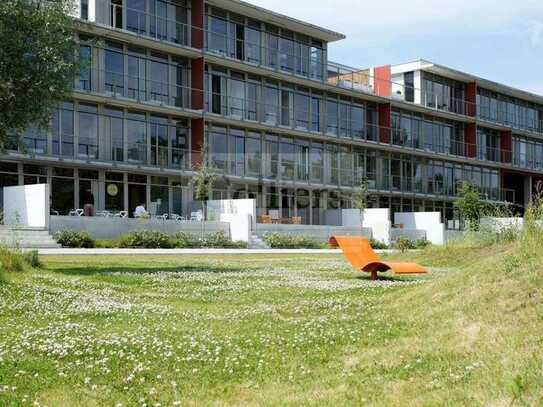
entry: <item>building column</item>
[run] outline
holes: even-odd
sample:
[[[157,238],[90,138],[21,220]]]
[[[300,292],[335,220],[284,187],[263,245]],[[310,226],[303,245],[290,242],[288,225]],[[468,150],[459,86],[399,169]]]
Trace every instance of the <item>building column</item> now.
[[[203,117],[198,119],[193,119],[191,122],[191,130],[190,134],[191,140],[191,167],[193,168],[202,165],[204,161],[204,150],[203,152],[204,144],[204,121]]]

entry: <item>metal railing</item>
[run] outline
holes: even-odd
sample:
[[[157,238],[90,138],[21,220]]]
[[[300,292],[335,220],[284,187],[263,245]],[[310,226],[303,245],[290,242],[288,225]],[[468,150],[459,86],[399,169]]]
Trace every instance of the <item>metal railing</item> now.
[[[451,96],[446,98],[441,97],[434,93],[426,91],[422,89],[395,82],[391,79],[381,78],[371,74],[369,69],[365,69],[357,70],[330,62],[327,68],[327,83],[343,88],[367,94],[388,97],[391,99],[425,106],[432,109],[463,115],[471,116],[475,116],[476,108],[476,104],[463,99],[455,98]]]
[[[190,26],[186,23],[175,20],[156,14],[152,14],[139,10],[112,3],[110,3],[110,25],[116,28],[128,30],[137,34],[158,40],[171,42],[177,44],[188,46],[190,38],[189,35]]]
[[[530,118],[520,114],[520,112],[511,112],[507,110],[499,109],[492,109],[487,106],[477,105],[477,118],[481,120],[504,125],[515,129],[538,133],[543,133],[543,121],[534,117]]]
[[[194,90],[186,86],[168,82],[169,81],[154,80],[107,70],[90,68],[92,69],[83,69],[83,75],[79,75],[75,80],[73,86],[75,90],[83,92],[92,92],[130,99],[140,102],[148,102],[168,106],[183,108],[191,108],[191,95]]]

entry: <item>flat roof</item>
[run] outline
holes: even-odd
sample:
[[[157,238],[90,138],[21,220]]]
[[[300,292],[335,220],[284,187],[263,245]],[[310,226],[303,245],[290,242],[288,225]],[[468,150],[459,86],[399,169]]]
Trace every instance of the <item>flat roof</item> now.
[[[445,77],[467,83],[475,82],[478,85],[486,89],[508,95],[513,97],[543,104],[543,96],[516,88],[480,77],[448,67],[422,59],[417,60],[391,66],[392,74],[396,73],[407,72],[414,70],[421,70],[433,73]]]
[[[345,35],[340,33],[305,22],[249,3],[241,0],[207,0],[206,3],[246,16],[276,25],[298,33],[304,34],[327,42],[332,42],[345,39]]]

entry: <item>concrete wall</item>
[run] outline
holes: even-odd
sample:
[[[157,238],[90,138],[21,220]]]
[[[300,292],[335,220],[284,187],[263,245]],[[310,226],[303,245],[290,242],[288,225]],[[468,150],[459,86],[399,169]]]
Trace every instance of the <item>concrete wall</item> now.
[[[441,223],[441,216],[440,212],[409,212],[405,213],[399,212],[394,214],[394,224],[402,224],[405,229],[413,229],[425,231],[426,237],[432,244],[443,245],[445,241],[445,228],[443,223]]]
[[[229,231],[232,241],[243,241],[249,243],[250,241],[252,226],[252,217],[247,214],[220,214],[220,221],[224,222],[229,224]]]
[[[205,235],[219,231],[223,231],[230,236],[230,228],[228,223],[222,222],[193,222],[189,221],[181,222],[177,222],[170,220],[165,221],[153,219],[126,219],[116,218],[61,216],[51,216],[50,227],[51,234],[65,229],[74,230],[88,231],[94,239],[114,239],[131,231],[141,230],[160,231],[172,235],[181,232],[189,233],[198,236],[202,233],[202,224]]]
[[[393,228],[391,231],[391,240],[392,242],[396,241],[399,237],[403,237],[408,239],[412,241],[420,240],[421,239],[426,238],[426,231],[417,229],[408,229]]]
[[[362,227],[371,229],[373,239],[379,241],[388,245],[390,244],[390,235],[391,225],[389,212],[389,208],[372,208],[364,210],[363,221]]]
[[[207,201],[207,214],[209,220],[218,221],[221,219],[222,215],[228,214],[229,215],[242,215],[244,219],[247,215],[251,217],[251,228],[253,231],[256,227],[256,222],[257,218],[256,213],[256,200],[252,199],[231,199],[227,200],[213,200]]]
[[[257,224],[257,233],[260,237],[270,233],[277,233],[296,236],[299,235],[308,236],[322,242],[326,242],[330,236],[335,235],[361,236],[369,238],[373,237],[371,229],[356,227],[331,226],[311,225],[300,225],[278,224]]]
[[[13,225],[42,228],[47,228],[49,224],[50,189],[48,184],[38,184],[33,185],[6,187],[3,190],[3,200],[4,222],[7,225]]]

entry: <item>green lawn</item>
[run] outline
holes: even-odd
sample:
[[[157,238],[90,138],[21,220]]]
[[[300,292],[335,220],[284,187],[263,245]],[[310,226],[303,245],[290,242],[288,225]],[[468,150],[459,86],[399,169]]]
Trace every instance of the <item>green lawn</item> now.
[[[328,255],[109,257],[46,257],[44,269],[10,276],[8,283],[0,283],[0,405],[32,405],[35,401],[44,406],[111,405],[351,405],[535,405],[543,403],[543,261],[513,272],[508,262],[511,248],[505,245],[470,248],[431,249],[411,256],[430,266],[431,275],[415,278],[389,276],[376,283],[350,268],[340,255]]]

